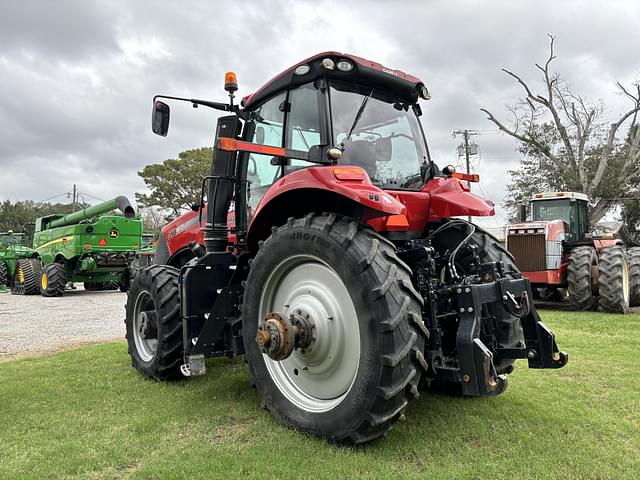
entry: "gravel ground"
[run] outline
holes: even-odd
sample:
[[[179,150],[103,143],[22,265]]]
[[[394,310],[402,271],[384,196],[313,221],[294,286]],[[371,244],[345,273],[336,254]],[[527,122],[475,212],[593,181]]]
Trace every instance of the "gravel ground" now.
[[[118,291],[86,292],[79,286],[77,290],[67,291],[63,298],[44,298],[39,295],[29,296],[12,295],[8,293],[0,292],[0,361],[21,356],[54,351],[82,344],[124,338],[125,332],[124,325],[126,294]]]

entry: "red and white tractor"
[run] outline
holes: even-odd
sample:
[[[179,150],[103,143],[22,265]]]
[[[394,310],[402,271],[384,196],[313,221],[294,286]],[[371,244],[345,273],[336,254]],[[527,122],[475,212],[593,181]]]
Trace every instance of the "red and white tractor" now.
[[[521,212],[519,222],[507,228],[507,247],[515,259],[515,263],[522,273],[540,293],[543,300],[560,300],[565,296],[576,310],[588,310],[596,307],[605,312],[627,313],[630,306],[640,305],[640,247],[626,248],[623,239],[613,233],[597,234],[588,223],[588,198],[585,194],[572,192],[535,193],[530,202],[530,221],[524,221],[525,212]]]

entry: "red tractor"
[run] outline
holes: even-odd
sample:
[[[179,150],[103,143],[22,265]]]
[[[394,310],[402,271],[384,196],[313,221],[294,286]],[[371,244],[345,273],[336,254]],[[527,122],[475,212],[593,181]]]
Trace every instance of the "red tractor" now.
[[[521,272],[531,283],[534,289],[538,289],[543,300],[560,300],[565,296],[576,310],[588,310],[596,307],[605,312],[627,313],[630,306],[640,305],[640,247],[626,248],[623,240],[610,233],[598,235],[592,232],[588,220],[588,198],[585,194],[570,192],[536,193],[530,201],[530,222],[525,221],[526,209],[519,211],[519,222],[507,228],[507,246]]]
[[[138,273],[128,293],[126,327],[132,365],[146,376],[160,381],[204,374],[206,357],[245,355],[251,378],[267,409],[283,423],[333,441],[361,444],[386,434],[422,388],[438,388],[476,397],[503,393],[515,359],[526,358],[530,368],[561,368],[568,360],[534,310],[529,282],[519,274],[512,258],[488,232],[453,216],[494,214],[492,204],[472,194],[450,166],[441,172],[431,160],[421,125],[419,100],[430,96],[420,79],[352,55],[329,52],[313,56],[284,71],[238,105],[234,104],[235,74],[229,73],[224,80],[230,103],[161,96],[154,97],[152,126],[155,134],[167,135],[170,107],[159,99],[181,100],[230,113],[218,119],[211,173],[203,181],[202,207],[179,218],[164,229],[155,256],[156,264]]]

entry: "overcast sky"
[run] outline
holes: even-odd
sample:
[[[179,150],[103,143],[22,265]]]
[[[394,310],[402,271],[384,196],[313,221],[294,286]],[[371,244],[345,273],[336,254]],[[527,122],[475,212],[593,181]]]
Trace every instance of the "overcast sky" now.
[[[285,68],[317,52],[332,50],[352,53],[421,77],[433,95],[423,106],[423,120],[434,159],[440,165],[457,162],[456,147],[461,140],[450,135],[456,129],[478,129],[482,134],[474,138],[480,147],[480,156],[474,161],[481,176],[481,193],[500,205],[508,179],[506,169],[516,167],[519,159],[514,142],[494,129],[479,109],[486,106],[502,119],[509,119],[505,106],[518,100],[520,89],[499,69],[506,68],[519,73],[537,87],[539,78],[534,62],[545,62],[548,52],[547,32],[556,35],[556,68],[578,92],[593,101],[601,100],[609,106],[611,119],[622,110],[623,100],[616,92],[615,81],[629,84],[640,77],[640,2],[633,1],[350,1],[193,1],[57,1],[1,0],[0,11],[0,200],[42,200],[70,190],[75,182],[81,192],[101,198],[144,191],[144,184],[136,172],[145,165],[176,157],[180,150],[211,145],[216,116],[212,110],[173,105],[171,132],[165,139],[150,132],[151,98],[156,93],[224,100],[223,79],[225,71],[235,70],[239,77],[240,95],[246,95]],[[70,201],[63,196],[53,200]]]

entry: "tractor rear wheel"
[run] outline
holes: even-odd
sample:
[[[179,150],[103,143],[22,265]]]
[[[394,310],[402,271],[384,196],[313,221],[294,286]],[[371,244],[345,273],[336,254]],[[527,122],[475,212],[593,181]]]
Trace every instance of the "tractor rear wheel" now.
[[[3,261],[1,264],[0,262],[0,286],[6,286],[8,283],[8,270],[6,265]]]
[[[582,311],[591,309],[594,304],[594,297],[592,287],[593,282],[592,275],[592,267],[598,266],[598,258],[595,248],[588,246],[582,246],[572,249],[569,258],[569,263],[567,269],[567,283],[568,299],[574,309]]]
[[[64,265],[58,263],[54,263],[45,266],[41,275],[41,295],[45,297],[60,297],[64,295],[66,284],[66,274]]]
[[[630,306],[640,306],[640,247],[628,248],[627,253],[629,265],[630,297]]]
[[[274,228],[254,259],[245,287],[242,328],[246,357],[253,383],[261,395],[263,404],[277,419],[294,428],[335,442],[363,443],[384,435],[403,414],[410,400],[417,397],[420,379],[427,366],[423,354],[428,334],[421,317],[421,298],[412,285],[410,269],[396,255],[392,244],[372,230],[354,220],[330,214],[309,215],[302,219],[290,218],[286,225]],[[284,326],[282,338],[286,337],[289,319],[296,330],[295,344],[282,342],[290,347],[274,353],[274,336],[265,341],[266,317],[274,325]],[[299,331],[305,333],[300,343]]]
[[[614,313],[628,313],[629,309],[630,291],[630,271],[627,256],[624,247],[620,246],[614,246],[605,248],[600,251],[599,262],[599,308],[601,311]]]
[[[127,297],[125,325],[128,348],[133,367],[146,376],[160,381],[181,378],[180,367],[183,360],[183,343],[178,284],[179,270],[165,265],[155,265],[140,271],[132,283]]]
[[[39,282],[42,271],[42,265],[39,259],[22,259],[17,261],[16,268],[13,280],[11,283],[11,293],[21,295],[34,295],[40,293],[40,282]]]

